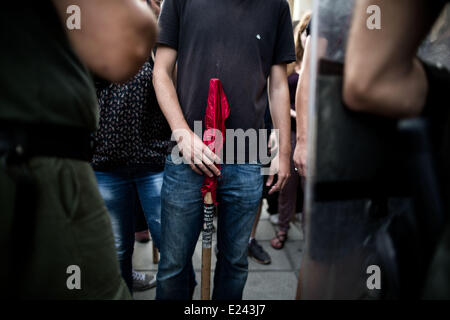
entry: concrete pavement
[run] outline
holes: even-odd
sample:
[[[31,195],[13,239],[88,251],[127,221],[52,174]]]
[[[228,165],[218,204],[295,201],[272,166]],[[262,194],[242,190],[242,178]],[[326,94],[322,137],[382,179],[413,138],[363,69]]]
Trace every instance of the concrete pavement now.
[[[249,258],[249,273],[247,283],[244,292],[244,300],[291,300],[295,298],[297,283],[297,279],[303,250],[303,235],[299,223],[291,223],[291,227],[288,239],[283,250],[276,250],[271,247],[270,240],[274,237],[276,230],[269,220],[269,216],[266,209],[267,205],[264,201],[263,209],[257,231],[256,239],[270,255],[272,260],[271,264],[267,265],[261,265]],[[152,258],[152,243],[143,244],[136,243],[133,261],[134,270],[155,274],[158,266],[154,264]],[[194,293],[194,299],[199,301],[200,297],[201,244],[201,237],[199,238],[193,259],[194,267],[198,284]],[[146,291],[134,293],[134,298],[138,300],[153,300],[155,296],[155,289],[151,289]],[[214,270],[216,260],[214,254],[212,254],[212,273]],[[215,244],[215,234],[213,240],[213,247]]]

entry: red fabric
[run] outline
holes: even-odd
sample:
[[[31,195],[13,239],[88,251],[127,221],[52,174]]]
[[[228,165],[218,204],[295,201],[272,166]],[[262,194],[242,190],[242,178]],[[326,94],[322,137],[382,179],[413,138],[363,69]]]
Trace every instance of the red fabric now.
[[[225,137],[225,121],[228,117],[230,113],[230,108],[221,83],[219,79],[211,79],[209,87],[208,101],[205,118],[205,130],[203,140],[204,142],[214,153],[219,154],[223,148]],[[211,192],[212,197],[214,204],[217,204],[216,198],[217,182],[217,177],[211,177],[205,176],[203,186],[201,190],[203,199],[207,192]],[[215,141],[215,130],[219,130],[222,135],[221,141]],[[220,170],[220,166],[218,163],[217,166]]]

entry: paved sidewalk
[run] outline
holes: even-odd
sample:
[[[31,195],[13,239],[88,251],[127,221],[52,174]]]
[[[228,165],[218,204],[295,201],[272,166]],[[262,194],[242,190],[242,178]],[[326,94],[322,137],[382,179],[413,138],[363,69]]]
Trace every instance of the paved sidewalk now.
[[[264,203],[263,209],[257,231],[256,239],[265,249],[271,257],[272,263],[268,265],[261,265],[249,258],[249,273],[247,283],[244,292],[244,299],[251,300],[291,300],[295,298],[297,283],[297,278],[301,260],[303,244],[303,236],[299,224],[292,223],[287,242],[282,250],[276,250],[271,247],[270,241],[275,235],[275,227],[270,223],[268,214],[266,210],[266,203]],[[144,272],[155,273],[157,270],[157,265],[153,264],[152,255],[152,243],[143,244],[136,243],[133,263],[135,270]],[[193,260],[198,284],[194,294],[194,300],[200,299],[200,287],[201,253],[201,236],[195,251]],[[134,298],[138,300],[152,300],[155,296],[155,289],[151,289],[146,291],[134,293]],[[212,257],[212,269],[214,270],[216,260],[213,252]],[[214,235],[213,242],[214,247],[216,239]]]

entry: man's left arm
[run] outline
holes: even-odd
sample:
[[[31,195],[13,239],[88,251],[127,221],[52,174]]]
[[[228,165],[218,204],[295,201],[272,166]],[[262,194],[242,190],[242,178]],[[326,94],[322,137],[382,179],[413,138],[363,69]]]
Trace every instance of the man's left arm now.
[[[270,189],[269,194],[271,194],[282,189],[290,175],[290,157],[291,153],[290,130],[290,106],[289,93],[286,64],[275,64],[271,68],[269,82],[270,110],[273,121],[274,128],[279,130],[279,146],[278,150],[279,154],[279,160],[278,179],[276,184]],[[267,181],[267,186],[272,185],[274,178],[272,174]]]

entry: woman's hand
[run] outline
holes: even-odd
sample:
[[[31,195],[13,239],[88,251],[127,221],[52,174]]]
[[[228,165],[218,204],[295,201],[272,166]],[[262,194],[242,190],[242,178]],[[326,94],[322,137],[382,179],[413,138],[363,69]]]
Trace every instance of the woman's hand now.
[[[295,168],[296,168],[299,175],[303,177],[306,177],[306,169],[307,149],[307,145],[299,142],[297,141],[296,147],[295,148],[293,157]]]

